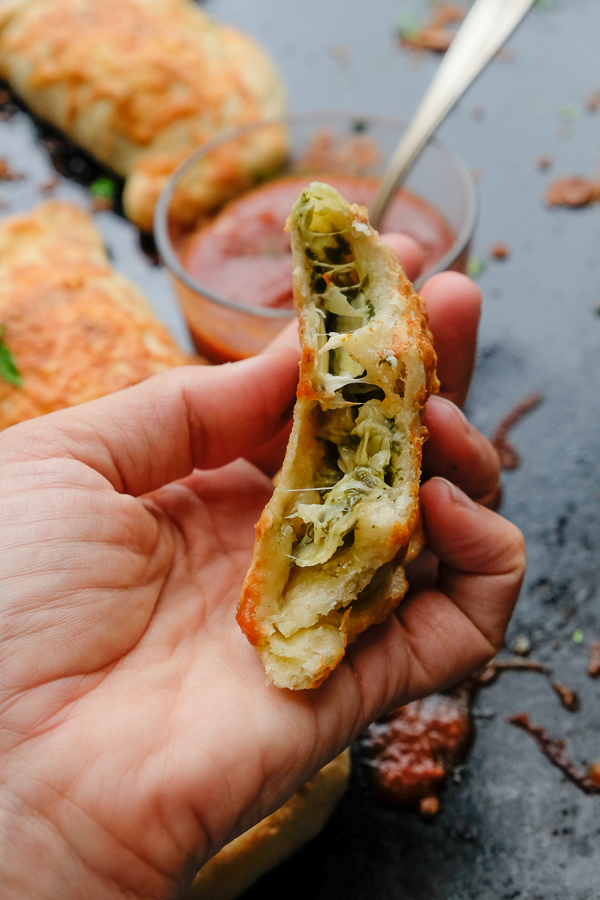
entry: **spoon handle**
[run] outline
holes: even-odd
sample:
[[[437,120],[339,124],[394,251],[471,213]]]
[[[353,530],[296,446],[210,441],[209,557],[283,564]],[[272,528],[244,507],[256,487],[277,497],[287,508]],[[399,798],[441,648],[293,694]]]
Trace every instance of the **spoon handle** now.
[[[370,222],[378,229],[389,202],[420,151],[454,105],[506,40],[533,4],[534,0],[476,0],[453,40],[430,85],[411,123],[406,130],[382,179],[370,211]]]

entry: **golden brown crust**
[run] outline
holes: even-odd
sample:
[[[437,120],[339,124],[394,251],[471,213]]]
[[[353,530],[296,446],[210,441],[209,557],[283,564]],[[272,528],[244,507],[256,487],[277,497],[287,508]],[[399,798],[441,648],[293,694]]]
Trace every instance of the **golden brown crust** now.
[[[344,792],[348,781],[350,769],[350,754],[348,749],[324,768],[277,811],[237,838],[225,847],[205,865],[196,878],[186,900],[233,900],[241,894],[262,875],[282,862],[319,833]]]
[[[156,373],[192,361],[178,347],[165,328],[156,318],[138,289],[111,269],[99,235],[87,213],[68,203],[51,201],[37,207],[31,214],[7,217],[0,224],[0,324],[4,329],[3,339],[13,356],[22,378],[22,387],[16,387],[0,378],[0,429],[30,418],[96,398],[136,383]]]
[[[0,15],[0,72],[36,113],[52,122],[104,163],[129,180],[124,195],[125,210],[135,223],[149,231],[156,199],[169,173],[194,149],[223,130],[283,111],[284,91],[271,62],[255,42],[231,28],[216,24],[189,0],[22,0],[5,4]],[[281,137],[275,146],[264,142],[254,155],[281,154]],[[240,166],[252,165],[254,159],[240,160]]]
[[[403,567],[405,559],[414,557],[422,543],[418,500],[422,447],[428,433],[420,421],[426,398],[439,387],[425,307],[398,264],[397,257],[368,225],[365,209],[349,205],[329,186],[316,183],[302,193],[289,220],[294,256],[294,284],[302,352],[293,428],[282,471],[274,493],[257,526],[253,561],[243,586],[237,620],[263,659],[269,679],[279,686],[296,689],[318,686],[342,659],[347,645],[371,624],[382,622],[407,590]]]

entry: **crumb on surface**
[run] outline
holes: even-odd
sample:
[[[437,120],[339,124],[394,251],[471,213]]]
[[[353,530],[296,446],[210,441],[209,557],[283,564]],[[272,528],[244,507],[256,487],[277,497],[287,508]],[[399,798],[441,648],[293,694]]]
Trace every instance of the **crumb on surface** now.
[[[14,170],[4,157],[0,157],[0,180],[5,181],[15,181],[24,179],[25,175],[21,172]]]
[[[585,102],[585,109],[589,112],[595,113],[600,106],[600,88],[592,92],[587,98]]]
[[[455,31],[454,26],[461,22],[465,18],[466,10],[462,3],[451,2],[439,2],[433,8],[430,17],[420,28],[400,30],[399,39],[401,45],[414,50],[425,51],[442,54],[448,49],[454,37]]]
[[[595,641],[591,643],[590,654],[587,671],[588,675],[592,678],[597,678],[600,674],[600,641]]]
[[[570,176],[559,178],[552,182],[546,190],[546,203],[550,206],[564,206],[575,208],[586,206],[600,199],[600,182],[592,180],[582,176]]]
[[[553,164],[553,160],[549,153],[545,153],[540,155],[537,159],[536,163],[537,167],[541,170],[546,170]]]
[[[503,260],[507,258],[510,254],[510,250],[507,244],[503,242],[495,242],[491,248],[490,252],[493,257],[498,260]]]

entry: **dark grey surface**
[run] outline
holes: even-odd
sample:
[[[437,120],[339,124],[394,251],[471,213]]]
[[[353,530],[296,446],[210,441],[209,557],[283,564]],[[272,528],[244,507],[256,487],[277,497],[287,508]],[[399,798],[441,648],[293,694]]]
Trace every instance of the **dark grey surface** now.
[[[584,101],[600,84],[600,4],[598,0],[542,1],[510,42],[511,59],[493,62],[441,129],[439,137],[480,174],[481,211],[473,250],[486,266],[479,279],[484,298],[479,357],[467,412],[488,436],[507,410],[532,391],[541,391],[546,399],[512,433],[523,459],[520,469],[504,475],[503,513],[523,528],[530,566],[506,644],[510,649],[517,633],[530,637],[533,656],[551,666],[557,678],[581,693],[580,712],[564,711],[546,680],[535,674],[506,673],[475,702],[477,737],[460,778],[446,786],[438,819],[426,824],[413,812],[382,806],[363,787],[358,766],[350,790],[321,838],[247,894],[249,900],[269,891],[302,892],[303,897],[354,900],[489,900],[598,900],[600,896],[600,796],[585,796],[544,759],[531,738],[506,723],[506,716],[524,710],[564,741],[578,763],[600,758],[600,681],[589,680],[586,670],[590,642],[600,638],[600,315],[600,204],[585,210],[548,210],[543,204],[544,185],[557,174],[595,174],[600,146],[600,113],[585,112]],[[272,0],[207,0],[206,10],[256,36],[274,57],[287,84],[291,109],[334,109],[385,114],[408,120],[439,62],[433,55],[418,59],[398,47],[393,37],[399,19],[407,10],[424,17],[430,5],[424,0],[303,0],[295,4]],[[187,337],[165,274],[140,252],[137,231],[111,212],[96,215],[117,267],[140,285],[182,343]],[[7,212],[29,208],[40,199],[39,186],[53,171],[26,115],[0,123],[0,154],[29,178],[0,186]],[[86,190],[63,178],[54,194],[87,203]],[[501,263],[490,258],[490,245],[501,240],[510,245],[510,257]],[[552,169],[542,174],[535,165],[542,152],[554,157]],[[573,642],[575,631],[583,630],[583,643]]]

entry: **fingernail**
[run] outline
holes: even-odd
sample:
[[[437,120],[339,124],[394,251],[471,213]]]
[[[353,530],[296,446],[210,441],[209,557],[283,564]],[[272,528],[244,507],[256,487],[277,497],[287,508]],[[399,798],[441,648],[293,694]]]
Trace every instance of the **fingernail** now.
[[[479,510],[479,505],[455,485],[446,479],[439,476],[435,478],[436,481],[443,482],[455,503],[465,508],[475,511]]]

